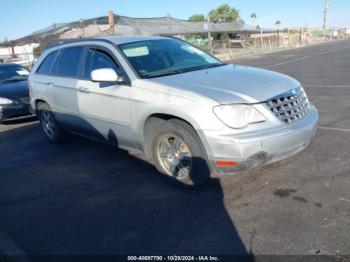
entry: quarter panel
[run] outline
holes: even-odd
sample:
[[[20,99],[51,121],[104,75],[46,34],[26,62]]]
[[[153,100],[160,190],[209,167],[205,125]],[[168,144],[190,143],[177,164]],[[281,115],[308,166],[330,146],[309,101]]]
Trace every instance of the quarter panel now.
[[[193,93],[188,93],[181,91],[177,92],[165,86],[155,84],[149,81],[141,80],[135,80],[132,85],[130,98],[131,102],[132,122],[132,128],[135,132],[137,134],[139,147],[142,147],[143,141],[143,131],[147,118],[154,114],[165,114],[174,116],[183,119],[192,125],[197,132],[201,134],[201,130],[219,130],[224,127],[223,123],[217,119],[212,110],[212,109],[217,103],[211,100]]]
[[[37,100],[42,100],[48,103],[50,107],[54,106],[53,97],[51,93],[52,91],[52,86],[48,85],[52,80],[51,76],[40,75],[34,74],[35,75],[30,75],[29,80],[29,84],[30,102],[32,109],[36,110],[36,104],[35,104]]]

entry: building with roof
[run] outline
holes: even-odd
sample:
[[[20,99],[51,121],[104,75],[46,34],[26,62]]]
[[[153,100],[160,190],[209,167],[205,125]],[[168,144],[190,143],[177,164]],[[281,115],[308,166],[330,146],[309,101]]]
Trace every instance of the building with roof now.
[[[31,34],[8,42],[0,43],[2,46],[10,44],[13,45],[21,45],[31,43],[38,43],[43,41],[48,42],[56,40],[69,39],[109,35],[180,35],[202,33],[246,33],[261,32],[252,26],[246,25],[241,19],[231,22],[210,23],[204,22],[194,22],[174,18],[169,15],[165,17],[149,18],[133,18],[124,16],[116,15],[109,11],[108,16],[104,16],[83,20],[83,19],[69,23],[54,24],[46,28],[36,31]],[[264,29],[264,31],[272,31],[270,30]]]
[[[11,47],[12,54],[11,55],[14,59],[17,55],[16,50],[20,46],[37,44],[38,45],[45,46],[51,43],[83,38],[100,36],[123,35],[171,35],[182,36],[184,39],[190,35],[201,35],[207,36],[207,44],[211,39],[210,35],[216,33],[226,33],[243,35],[261,32],[256,28],[245,24],[243,20],[239,19],[232,22],[220,22],[216,23],[200,22],[193,22],[174,18],[169,15],[164,17],[150,18],[133,18],[114,14],[110,11],[107,16],[103,16],[84,20],[83,19],[69,23],[54,24],[46,28],[34,32],[26,36],[13,40],[0,43],[0,47],[6,48]],[[272,30],[264,29],[265,32],[268,31],[272,32]]]

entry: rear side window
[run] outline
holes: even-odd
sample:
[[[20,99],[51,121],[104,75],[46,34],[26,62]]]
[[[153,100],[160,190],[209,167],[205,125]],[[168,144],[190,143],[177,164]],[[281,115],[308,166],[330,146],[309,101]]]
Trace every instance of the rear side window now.
[[[88,52],[85,65],[84,76],[85,79],[91,79],[91,73],[93,70],[105,68],[109,68],[113,69],[119,74],[121,73],[119,68],[112,57],[108,54],[105,52],[98,50],[94,49],[90,49]]]
[[[49,75],[50,75],[52,66],[54,62],[59,51],[55,51],[46,56],[46,57],[42,63],[37,71],[38,74]]]
[[[72,78],[78,77],[79,73],[79,66],[81,57],[83,53],[83,47],[72,47],[68,48],[62,49],[61,53],[59,57],[55,66],[55,75],[63,77],[74,77]]]

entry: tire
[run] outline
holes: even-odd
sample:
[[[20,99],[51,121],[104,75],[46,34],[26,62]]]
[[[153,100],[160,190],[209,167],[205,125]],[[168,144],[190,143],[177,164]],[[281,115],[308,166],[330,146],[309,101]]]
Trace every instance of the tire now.
[[[61,143],[65,140],[66,136],[66,132],[61,128],[55,117],[48,104],[41,102],[40,102],[37,107],[38,112],[38,116],[41,126],[43,132],[50,142],[57,144]]]
[[[151,157],[158,171],[168,176],[170,180],[187,187],[197,187],[210,179],[210,170],[208,166],[206,154],[198,135],[192,127],[183,121],[176,119],[164,120],[156,118],[152,118],[148,124],[148,134],[146,138],[149,142],[146,150]]]

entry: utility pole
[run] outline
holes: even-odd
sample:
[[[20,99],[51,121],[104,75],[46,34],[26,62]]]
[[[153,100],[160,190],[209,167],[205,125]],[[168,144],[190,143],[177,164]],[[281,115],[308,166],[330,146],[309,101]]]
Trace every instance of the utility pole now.
[[[80,19],[79,23],[80,21],[80,25],[82,32],[81,38],[85,38],[85,30],[84,19]]]
[[[210,28],[210,17],[208,15],[207,21],[208,33],[209,47],[211,55],[213,53],[213,49],[212,38]]]
[[[109,26],[112,34],[115,35],[115,24],[114,15],[113,11],[110,11],[107,13]]]
[[[172,29],[171,22],[171,16],[170,12],[167,12],[166,16],[167,20],[168,28],[169,32],[168,33],[169,35]]]
[[[328,12],[330,0],[324,0],[324,12],[323,27],[323,31],[326,31],[327,27],[327,24]]]
[[[14,44],[11,43],[11,58],[17,58],[17,56],[15,52],[15,48]]]

